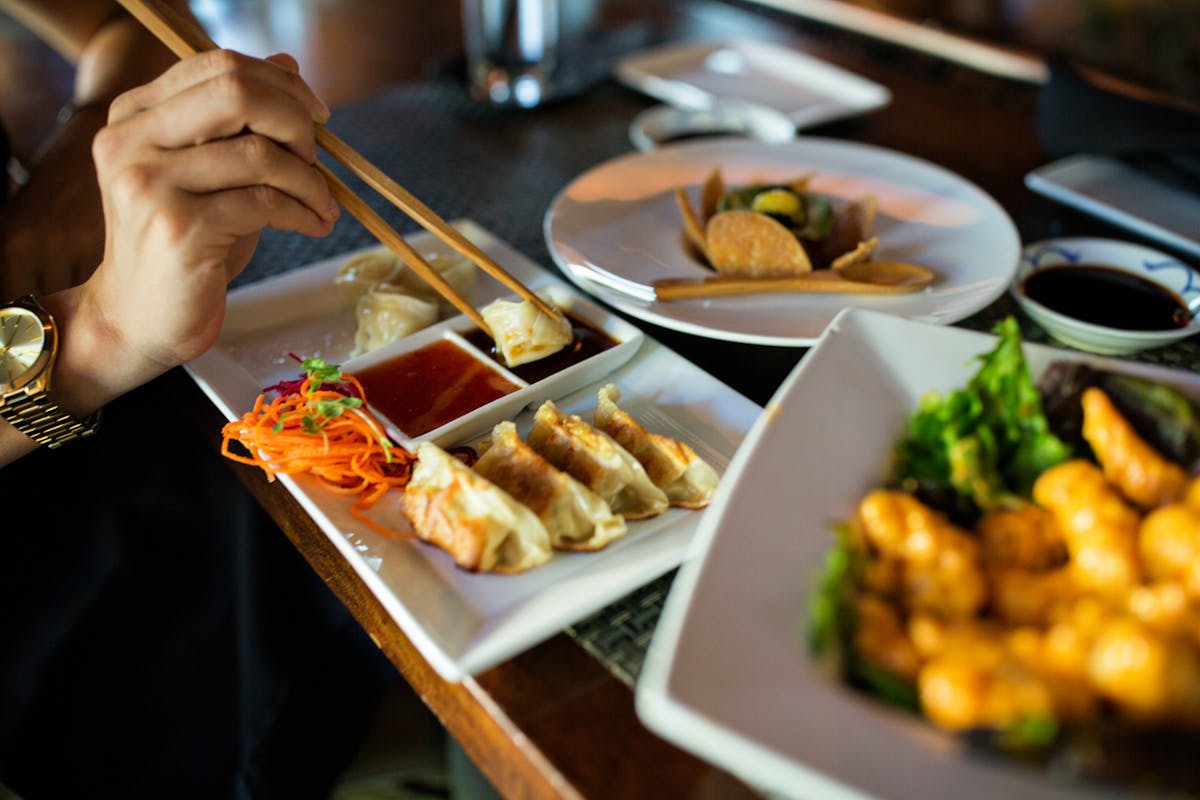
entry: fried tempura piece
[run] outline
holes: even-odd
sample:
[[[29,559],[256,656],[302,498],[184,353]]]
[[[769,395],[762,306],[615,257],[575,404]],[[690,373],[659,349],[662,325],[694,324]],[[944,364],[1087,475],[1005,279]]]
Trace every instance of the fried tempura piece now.
[[[1179,499],[1183,496],[1188,480],[1186,472],[1160,455],[1138,435],[1102,390],[1092,387],[1084,391],[1082,398],[1083,416],[1082,432],[1101,465],[1105,476],[1120,489],[1130,501],[1143,508],[1150,509]]]
[[[1125,593],[1139,582],[1141,570],[1136,551],[1139,517],[1136,511],[1127,505],[1119,492],[1108,483],[1099,468],[1084,460],[1072,460],[1058,465],[1042,473],[1034,484],[1033,495],[1036,502],[1053,513],[1066,542],[1070,557],[1069,569],[1082,588],[1107,593]]]
[[[989,570],[987,574],[993,613],[1006,622],[1019,625],[1041,625],[1046,622],[1052,610],[1066,600],[1079,593],[1069,569],[1063,568],[1044,572],[1034,572],[1017,569]]]
[[[922,660],[909,640],[899,614],[893,606],[879,597],[863,593],[854,599],[855,623],[853,644],[857,654],[893,674],[908,681],[915,681]]]
[[[964,730],[983,728],[1004,730],[1027,719],[1057,719],[1054,696],[1046,680],[1012,656],[987,657],[992,653],[959,651],[930,661],[919,672],[918,687],[921,706],[927,716],[940,727],[951,730]]]
[[[1066,562],[1067,556],[1066,546],[1052,512],[1032,504],[1027,504],[1016,508],[999,510],[986,515],[977,523],[976,531],[980,537],[982,557],[985,564],[992,568],[1014,569],[1040,571],[1060,566]]]
[[[1182,584],[1175,581],[1162,581],[1136,587],[1127,598],[1127,608],[1131,615],[1157,632],[1190,641],[1195,646],[1200,646],[1200,608],[1193,602]]]
[[[1075,721],[1093,718],[1097,711],[1097,694],[1087,681],[1087,658],[1095,638],[1078,636],[1080,655],[1062,669],[1062,660],[1050,656],[1053,647],[1062,645],[1053,641],[1050,633],[1034,627],[1008,627],[981,619],[948,623],[916,614],[909,622],[909,637],[925,662],[917,682],[923,708],[938,725],[956,730],[984,727],[1002,728],[1035,717]]]
[[[1200,652],[1184,642],[1157,634],[1141,623],[1129,617],[1115,617],[1101,628],[1089,656],[1088,669],[1090,679],[1101,692],[1115,702],[1122,712],[1139,722],[1174,722],[1195,726],[1200,725]]]
[[[1146,516],[1141,523],[1138,540],[1140,553],[1147,574],[1156,580],[1179,581],[1190,597],[1200,598],[1200,510],[1191,504],[1175,503],[1157,509]]]
[[[859,525],[869,545],[883,558],[897,559],[903,562],[903,596],[908,610],[930,612],[948,619],[959,619],[971,616],[981,607],[985,599],[985,584],[979,562],[978,548],[974,538],[907,493],[878,490],[869,494],[860,504],[858,511]]]

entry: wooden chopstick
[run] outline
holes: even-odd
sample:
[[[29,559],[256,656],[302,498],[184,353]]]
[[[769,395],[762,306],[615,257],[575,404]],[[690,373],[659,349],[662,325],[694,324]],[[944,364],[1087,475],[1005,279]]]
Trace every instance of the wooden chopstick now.
[[[316,138],[319,145],[402,211],[496,279],[551,317],[559,318],[561,312],[533,292],[419,200],[324,127],[316,124]],[[477,310],[468,302],[397,233],[347,186],[322,165],[317,165],[328,180],[334,197],[374,235],[400,257],[425,280],[490,336],[491,331]],[[122,6],[179,57],[184,58],[206,50],[216,49],[217,45],[202,29],[172,7],[157,0],[119,0]]]
[[[316,138],[318,145],[416,222],[466,257],[494,278],[550,316],[556,318],[560,316],[559,311],[525,286],[484,252],[418,199],[325,127],[317,125]]]
[[[493,334],[477,309],[461,296],[437,270],[432,268],[408,243],[330,170],[318,162],[316,166],[325,177],[335,198],[379,240],[411,266],[440,294],[466,315],[489,336]],[[417,264],[424,265],[424,269],[418,268]]]

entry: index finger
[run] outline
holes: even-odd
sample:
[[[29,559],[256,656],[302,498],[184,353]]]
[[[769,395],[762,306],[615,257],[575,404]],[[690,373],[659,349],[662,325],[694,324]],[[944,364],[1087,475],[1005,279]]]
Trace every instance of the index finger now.
[[[205,82],[224,75],[239,74],[249,79],[265,83],[292,97],[309,111],[313,120],[323,123],[329,119],[330,111],[297,73],[274,61],[254,58],[229,50],[211,50],[186,58],[173,66],[152,82],[128,91],[117,97],[110,106],[108,120],[110,124],[127,119]]]

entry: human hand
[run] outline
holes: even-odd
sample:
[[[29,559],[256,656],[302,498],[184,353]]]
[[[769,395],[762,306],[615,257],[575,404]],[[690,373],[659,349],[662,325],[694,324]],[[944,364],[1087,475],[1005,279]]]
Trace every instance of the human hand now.
[[[263,227],[293,231],[312,236],[327,236],[340,212],[317,168],[313,119],[327,120],[328,110],[299,77],[294,60],[284,55],[262,61],[228,51],[210,51],[182,61],[153,82],[119,96],[110,109],[109,125],[97,135],[93,148],[107,229],[103,262],[79,292],[73,328],[85,326],[111,342],[114,356],[106,360],[113,391],[122,392],[205,352],[215,340],[224,318],[226,286],[247,264]]]

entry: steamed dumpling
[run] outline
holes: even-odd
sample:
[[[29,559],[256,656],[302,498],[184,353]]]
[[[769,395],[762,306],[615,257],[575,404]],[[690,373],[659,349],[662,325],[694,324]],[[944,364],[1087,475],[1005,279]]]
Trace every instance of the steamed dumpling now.
[[[437,320],[438,307],[435,302],[417,297],[389,286],[379,286],[359,298],[356,310],[358,325],[355,338],[356,352],[363,353],[376,349],[432,325]]]
[[[448,552],[460,567],[473,571],[520,572],[543,563],[551,557],[550,539],[545,527],[535,514],[504,491],[434,444],[424,441],[417,448],[417,462],[410,482],[405,490],[403,508],[418,537]]]
[[[470,297],[476,281],[477,267],[467,258],[457,253],[450,253],[439,251],[429,251],[421,254],[428,264],[435,269],[461,297]],[[408,293],[437,304],[441,318],[458,313],[457,308],[449,301],[444,298],[416,272],[402,262],[398,275],[388,282],[405,289]]]
[[[343,263],[334,279],[334,284],[349,304],[357,302],[359,298],[381,286],[386,286],[390,292],[408,294],[438,305],[439,317],[457,313],[457,309],[413,270],[397,255],[386,247],[378,247],[357,254]],[[472,262],[461,254],[435,250],[420,253],[424,260],[447,281],[461,296],[469,297],[475,284],[477,270]]]
[[[380,285],[389,283],[398,276],[403,268],[403,263],[398,256],[386,247],[379,247],[362,252],[352,257],[342,264],[333,282],[348,306],[354,304],[364,295]]]
[[[711,500],[718,482],[718,477],[714,469],[697,455],[689,445],[671,438],[651,433],[616,405],[621,393],[614,384],[608,384],[599,391],[599,401],[594,413],[596,427],[605,432],[635,457],[646,471],[653,483],[664,491],[672,505],[692,509],[705,507]]]
[[[498,353],[506,365],[511,367],[544,358],[557,352],[570,345],[573,340],[573,331],[570,323],[563,314],[556,319],[543,313],[532,303],[526,300],[500,298],[480,309],[480,313],[493,335]]]
[[[555,466],[568,473],[593,491],[608,503],[613,512],[623,515],[627,519],[641,519],[659,514],[669,506],[667,496],[652,482],[639,462],[615,441],[577,416],[562,414],[552,401],[547,400],[536,413],[533,427],[528,438],[528,444]]]
[[[518,501],[533,511],[544,524],[556,549],[589,551],[598,550],[628,531],[623,518],[613,512],[602,498],[568,474],[555,467],[521,440],[513,423],[505,421],[495,427],[474,470],[511,494]]]

